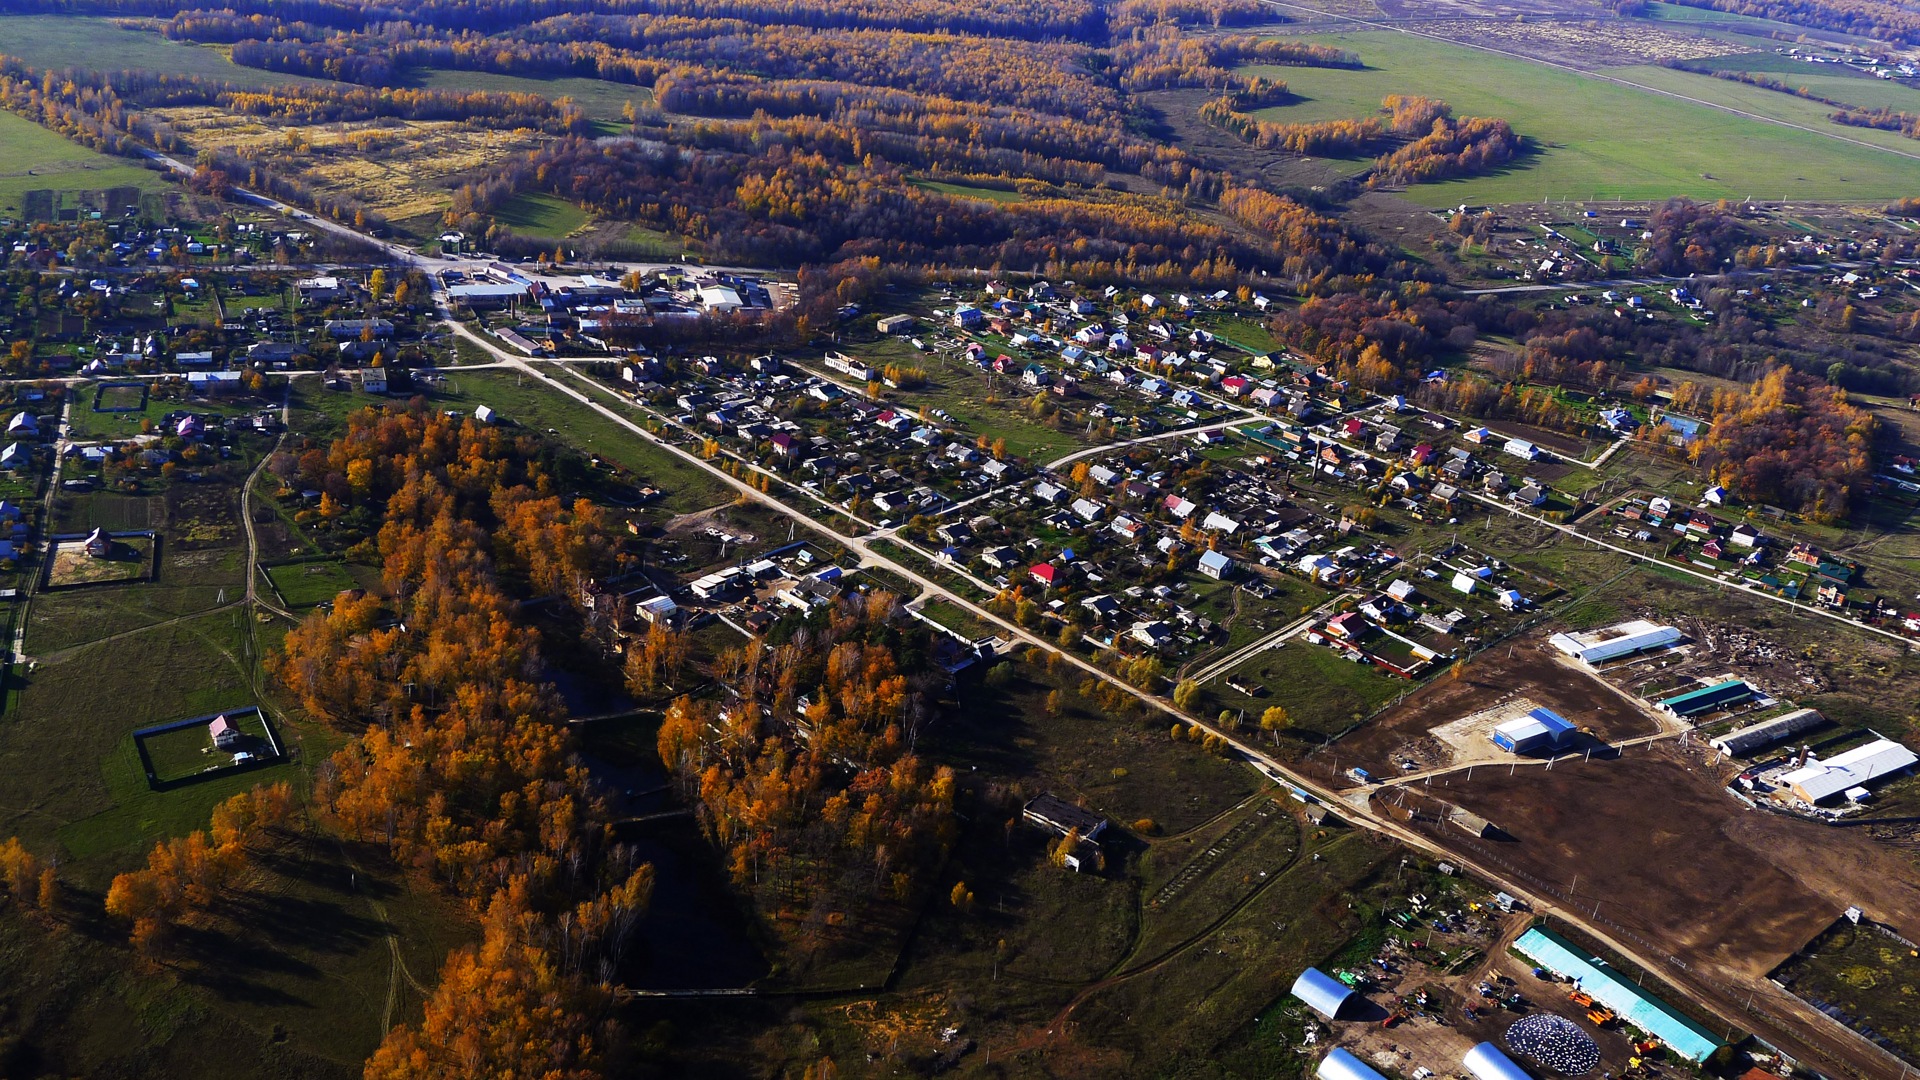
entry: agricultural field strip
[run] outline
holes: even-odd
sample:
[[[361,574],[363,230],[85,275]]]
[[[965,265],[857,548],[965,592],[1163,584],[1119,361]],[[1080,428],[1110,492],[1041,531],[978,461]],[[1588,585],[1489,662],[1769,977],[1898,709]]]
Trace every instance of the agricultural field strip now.
[[[1717,103],[1675,91],[1662,89],[1509,50],[1467,41],[1457,41],[1402,26],[1348,16],[1346,20],[1371,29],[1395,32],[1447,44],[1459,46],[1563,71],[1577,76],[1596,80],[1682,101],[1749,119],[1788,128],[1920,162],[1920,153],[1913,153]],[[1265,5],[1294,13],[1317,13],[1312,9],[1278,0],[1258,0]]]

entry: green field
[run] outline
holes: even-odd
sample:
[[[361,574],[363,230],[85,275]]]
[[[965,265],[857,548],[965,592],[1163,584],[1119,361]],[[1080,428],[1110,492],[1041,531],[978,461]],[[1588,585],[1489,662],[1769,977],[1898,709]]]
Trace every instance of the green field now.
[[[468,409],[486,403],[503,419],[540,433],[553,428],[556,438],[584,454],[599,455],[632,471],[640,482],[653,484],[666,493],[659,505],[675,512],[689,512],[731,501],[729,490],[721,481],[674,454],[651,443],[602,414],[528,376],[502,372],[452,372],[448,381],[435,388],[430,398],[437,407],[450,400]],[[618,410],[623,408],[609,395],[592,392],[601,403]],[[635,409],[626,411],[636,424],[646,418]]]
[[[333,599],[341,592],[359,585],[359,581],[345,564],[339,561],[327,560],[268,567],[265,571],[275,590],[287,606],[294,609],[307,608]]]
[[[0,111],[0,216],[17,217],[22,215],[25,193],[37,190],[66,192],[95,191],[119,187],[133,187],[150,193],[168,188],[163,176],[128,159],[107,156],[88,149],[15,114]],[[0,31],[7,28],[5,21],[0,23]]]
[[[912,179],[913,186],[955,197],[973,199],[999,203],[1015,203],[1024,201],[1024,197],[1019,192],[999,189],[921,179]]]
[[[170,40],[160,33],[124,28],[105,18],[33,15],[0,17],[0,41],[5,42],[4,52],[36,67],[105,70],[143,70],[216,79],[248,88],[323,81],[236,65],[218,48]]]
[[[506,203],[493,215],[498,222],[528,236],[558,238],[566,236],[585,226],[589,220],[589,215],[577,206],[550,195],[535,193],[519,193]]]
[[[463,70],[430,69],[418,72],[414,83],[421,88],[534,94],[552,99],[569,98],[591,119],[603,121],[621,121],[623,108],[629,101],[638,109],[653,104],[652,91],[646,87],[590,78],[541,79]]]
[[[1573,73],[1437,41],[1385,31],[1328,36],[1323,43],[1357,51],[1368,66],[1362,70],[1256,67],[1251,70],[1286,80],[1302,102],[1258,114],[1275,122],[1314,121],[1371,114],[1386,94],[1409,93],[1440,97],[1453,104],[1456,114],[1500,116],[1531,142],[1534,152],[1508,171],[1478,178],[1415,186],[1405,196],[1423,205],[1444,206],[1466,202],[1519,203],[1551,198],[1650,199],[1673,195],[1879,201],[1920,191],[1920,160]],[[1783,118],[1851,139],[1920,153],[1920,144],[1892,134],[1840,127],[1827,121],[1821,105],[1703,75],[1636,66],[1626,77]],[[1780,100],[1758,106],[1742,92]],[[1818,114],[1809,121],[1799,105]]]
[[[142,739],[158,780],[163,782],[175,781],[213,769],[227,768],[232,765],[232,753],[215,749],[206,726],[196,725],[148,736]],[[256,710],[233,717],[233,721],[248,739],[238,747],[259,754],[268,753],[269,735],[265,722]],[[271,782],[279,777],[264,777],[255,782]]]

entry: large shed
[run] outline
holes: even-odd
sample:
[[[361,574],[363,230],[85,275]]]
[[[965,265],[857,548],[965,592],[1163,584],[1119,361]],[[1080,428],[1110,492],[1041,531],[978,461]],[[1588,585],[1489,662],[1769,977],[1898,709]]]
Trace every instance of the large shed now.
[[[1478,1080],[1533,1080],[1529,1074],[1491,1043],[1483,1042],[1470,1049],[1462,1060],[1463,1067]]]
[[[1565,655],[1591,666],[1634,654],[1670,647],[1683,639],[1682,633],[1674,627],[1655,624],[1644,620],[1636,620],[1589,632],[1574,632],[1554,634],[1548,642]]]
[[[1825,722],[1823,715],[1816,710],[1805,708],[1735,730],[1711,740],[1711,745],[1717,750],[1730,756],[1744,756],[1804,731],[1813,729]]]
[[[1291,993],[1330,1020],[1337,1018],[1341,1010],[1354,995],[1354,990],[1338,980],[1312,967],[1304,970],[1292,985]]]
[[[1543,708],[1534,708],[1527,715],[1498,725],[1492,733],[1492,740],[1498,747],[1511,753],[1524,754],[1545,750],[1557,751],[1572,742],[1579,731],[1574,724],[1550,710]]]
[[[1701,1025],[1688,1018],[1598,958],[1544,927],[1533,927],[1515,941],[1514,949],[1545,969],[1572,979],[1583,992],[1618,1014],[1623,1021],[1652,1035],[1679,1056],[1699,1064],[1725,1044]]]
[[[1316,1077],[1320,1080],[1385,1080],[1384,1076],[1345,1049],[1336,1047],[1329,1052],[1316,1069]]]
[[[1860,792],[1911,769],[1920,759],[1906,746],[1883,738],[1853,748],[1826,760],[1810,760],[1803,767],[1779,776],[1779,783],[1793,791],[1796,797],[1809,804],[1816,804],[1845,792],[1860,801],[1867,797]]]
[[[1664,699],[1657,703],[1661,709],[1678,718],[1689,718],[1715,712],[1750,699],[1755,691],[1741,679],[1733,679]]]

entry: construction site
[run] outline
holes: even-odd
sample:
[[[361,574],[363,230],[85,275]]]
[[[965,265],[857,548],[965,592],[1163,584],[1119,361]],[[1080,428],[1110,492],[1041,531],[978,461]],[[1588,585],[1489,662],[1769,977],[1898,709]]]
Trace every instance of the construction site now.
[[[1609,977],[1605,965],[1506,899],[1465,900],[1459,893],[1437,900],[1415,893],[1384,914],[1381,945],[1363,963],[1302,973],[1293,990],[1306,1031],[1302,1052],[1321,1057],[1321,1080],[1373,1080],[1374,1076],[1466,1075],[1497,1080],[1507,1066],[1519,1065],[1527,1075],[1653,1077],[1690,1074],[1724,1044],[1708,1030],[1680,1014],[1650,989]]]
[[[1368,723],[1307,757],[1304,767],[1333,783],[1351,786],[1350,770],[1356,767],[1379,779],[1511,760],[1514,754],[1494,743],[1495,728],[1543,708],[1571,722],[1580,734],[1565,749],[1594,748],[1663,731],[1659,716],[1549,646],[1541,635],[1491,650],[1471,660],[1458,675],[1436,679]]]
[[[1768,975],[1855,905],[1902,934],[1920,932],[1920,892],[1908,853],[1878,841],[1870,829],[1838,827],[1753,808],[1726,793],[1740,766],[1696,737],[1631,746],[1617,757],[1570,758],[1549,767],[1479,769],[1375,791],[1373,808],[1408,823],[1436,844],[1521,886],[1553,912],[1626,943],[1642,956],[1666,958],[1661,975],[1708,1005],[1701,1018],[1729,1031],[1764,1028],[1791,1057],[1812,1053],[1813,1046],[1859,1064],[1864,1077],[1886,1074],[1886,1053],[1767,980]]]

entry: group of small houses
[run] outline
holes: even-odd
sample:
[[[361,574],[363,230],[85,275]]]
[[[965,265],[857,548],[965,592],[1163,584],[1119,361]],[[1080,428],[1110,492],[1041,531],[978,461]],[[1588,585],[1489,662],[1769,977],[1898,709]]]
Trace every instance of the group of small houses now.
[[[1847,606],[1847,592],[1859,573],[1859,564],[1798,541],[1781,553],[1770,537],[1748,521],[1725,522],[1716,517],[1712,511],[1729,503],[1728,493],[1718,485],[1707,488],[1697,507],[1676,506],[1672,499],[1662,496],[1626,500],[1612,509],[1622,522],[1613,528],[1616,535],[1648,542],[1665,533],[1694,546],[1684,549],[1685,558],[1695,565],[1715,572],[1740,574],[1758,588],[1791,599],[1806,599],[1837,609]],[[1920,615],[1908,618],[1920,623]]]

